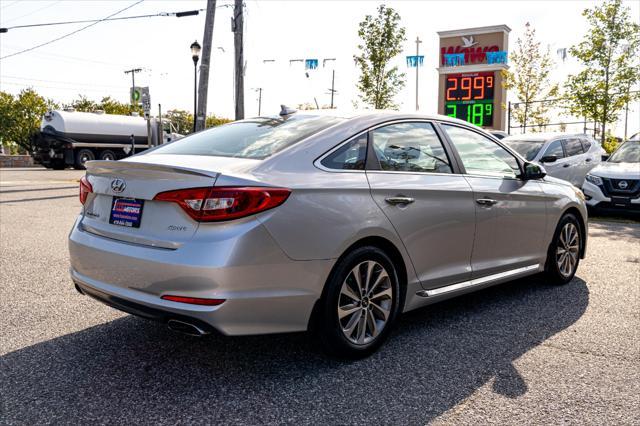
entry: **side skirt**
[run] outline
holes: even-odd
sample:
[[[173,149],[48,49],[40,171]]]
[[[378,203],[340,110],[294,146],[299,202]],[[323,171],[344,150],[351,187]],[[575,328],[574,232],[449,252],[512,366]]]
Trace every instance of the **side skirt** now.
[[[476,286],[480,286],[491,283],[491,282],[504,280],[513,277],[531,273],[540,269],[540,264],[536,264],[514,269],[483,277],[446,286],[428,290],[421,290],[415,293],[417,296],[425,298],[444,295],[448,293],[456,292]]]

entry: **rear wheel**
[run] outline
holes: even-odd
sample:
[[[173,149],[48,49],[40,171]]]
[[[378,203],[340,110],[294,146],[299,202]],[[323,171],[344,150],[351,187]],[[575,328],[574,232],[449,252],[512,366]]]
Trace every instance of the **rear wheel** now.
[[[85,163],[88,161],[95,160],[94,154],[91,150],[87,149],[80,149],[75,153],[75,157],[74,168],[80,170],[85,170]]]
[[[545,274],[549,280],[554,284],[566,284],[572,280],[577,270],[579,264],[582,239],[579,222],[573,214],[569,213],[562,217],[557,226],[554,237],[549,249],[545,267]]]
[[[376,247],[361,247],[346,255],[336,267],[327,283],[326,293],[321,303],[316,333],[324,347],[330,354],[350,358],[359,358],[369,355],[379,348],[387,337],[398,312],[400,295],[399,283],[394,265],[387,255]]]
[[[105,150],[101,152],[100,156],[100,160],[110,161],[114,161],[118,158],[116,158],[116,154],[113,151],[109,150]]]

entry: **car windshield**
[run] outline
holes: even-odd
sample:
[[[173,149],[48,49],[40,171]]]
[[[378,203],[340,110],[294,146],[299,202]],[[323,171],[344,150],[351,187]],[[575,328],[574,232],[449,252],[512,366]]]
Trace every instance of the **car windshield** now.
[[[612,163],[640,163],[640,142],[628,141],[620,146],[611,156],[608,161]]]
[[[503,139],[503,142],[523,157],[528,161],[530,161],[534,159],[544,144],[544,141],[519,140],[511,139]]]
[[[153,154],[203,155],[255,159],[264,159],[318,132],[344,120],[343,118],[324,116],[295,115],[287,118],[261,117],[226,124],[194,134],[172,143],[153,150]]]

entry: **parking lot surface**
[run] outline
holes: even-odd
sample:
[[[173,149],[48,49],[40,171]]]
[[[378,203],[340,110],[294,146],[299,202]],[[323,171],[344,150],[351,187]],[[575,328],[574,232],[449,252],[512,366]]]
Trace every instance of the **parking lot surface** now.
[[[351,362],[339,361],[320,354],[302,333],[272,336],[191,338],[170,331],[162,326],[121,313],[77,293],[68,277],[67,235],[79,210],[77,181],[84,173],[76,171],[34,169],[0,169],[0,424],[89,423],[395,424],[640,424],[640,223],[600,218],[591,222],[588,253],[571,284],[558,287],[547,285],[537,277],[512,282],[415,311],[401,317],[387,345],[369,359]]]

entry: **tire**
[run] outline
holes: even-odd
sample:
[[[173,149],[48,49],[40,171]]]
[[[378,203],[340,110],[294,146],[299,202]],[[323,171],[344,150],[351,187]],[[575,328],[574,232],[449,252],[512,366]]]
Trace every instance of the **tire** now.
[[[356,359],[365,357],[376,351],[384,342],[388,336],[399,310],[401,295],[396,269],[389,257],[381,249],[371,246],[356,248],[339,261],[327,281],[323,297],[319,303],[318,315],[311,334],[317,338],[325,351],[332,355],[344,358]],[[360,270],[360,287],[354,274]],[[339,311],[343,312],[342,318],[339,317]],[[369,293],[360,294],[368,289]]]
[[[92,150],[86,149],[80,149],[75,153],[75,157],[74,168],[78,170],[84,170],[86,169],[84,165],[87,161],[95,160],[95,156]]]
[[[109,150],[103,150],[100,154],[100,160],[111,161],[116,161],[117,159],[116,155],[113,151]]]
[[[567,213],[559,221],[549,248],[547,258],[545,265],[545,276],[550,284],[561,285],[570,282],[573,278],[577,270],[580,260],[580,255],[583,242],[583,237],[580,225],[575,215],[571,213]]]

